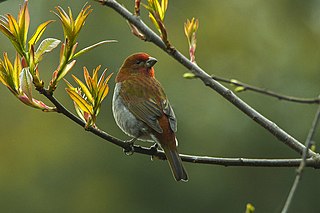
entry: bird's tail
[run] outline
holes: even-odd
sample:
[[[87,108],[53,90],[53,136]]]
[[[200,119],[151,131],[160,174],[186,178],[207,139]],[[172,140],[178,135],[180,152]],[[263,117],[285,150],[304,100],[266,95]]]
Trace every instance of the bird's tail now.
[[[186,171],[182,163],[182,161],[176,148],[176,147],[170,149],[170,148],[165,146],[163,147],[162,147],[164,151],[170,166],[171,170],[176,181],[180,181],[181,180],[186,182],[187,180],[188,182],[188,176]]]

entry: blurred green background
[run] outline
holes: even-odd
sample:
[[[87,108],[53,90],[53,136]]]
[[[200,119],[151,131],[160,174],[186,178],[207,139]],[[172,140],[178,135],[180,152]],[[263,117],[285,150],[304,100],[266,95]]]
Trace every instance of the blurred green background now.
[[[175,183],[166,162],[155,160],[151,162],[150,157],[137,154],[125,156],[121,149],[85,131],[63,116],[55,113],[43,113],[23,105],[1,84],[0,125],[0,212],[244,212],[246,204],[250,201],[256,208],[256,212],[280,212],[295,176],[295,168],[254,168],[226,167],[185,163],[191,180],[187,183]],[[167,11],[166,22],[170,42],[188,56],[187,41],[184,36],[183,25],[186,18],[198,17],[200,21],[196,58],[199,65],[209,73],[224,77],[231,78],[286,94],[302,97],[315,97],[319,94],[320,44],[320,1],[276,0],[265,1],[259,0],[243,1],[235,0],[193,1],[171,0]],[[115,39],[120,42],[101,47],[79,58],[73,74],[82,78],[82,67],[94,68],[100,64],[111,72],[116,72],[124,59],[132,53],[141,51],[146,52],[157,58],[156,75],[164,87],[178,118],[178,137],[181,153],[224,157],[279,158],[299,157],[296,153],[284,145],[212,90],[206,87],[198,80],[186,80],[181,77],[187,70],[152,44],[143,42],[131,35],[126,22],[112,10],[93,1],[89,1],[93,9],[79,38],[79,49],[104,39]],[[305,140],[317,106],[286,102],[250,92],[243,92],[238,95],[265,116],[273,121],[301,142]],[[306,169],[289,212],[319,212],[320,174],[318,170]],[[76,15],[87,0],[75,1],[54,1],[30,0],[29,7],[31,18],[31,33],[43,21],[57,18],[50,10],[59,5],[66,9],[69,5]],[[100,128],[119,138],[128,139],[115,124],[111,111],[111,104],[114,76],[110,82],[111,91],[104,104],[97,123]],[[46,56],[40,67],[41,78],[47,83],[58,62],[58,49]],[[21,0],[11,0],[0,3],[0,14],[11,13],[16,16]],[[65,85],[62,81],[54,95],[73,112],[73,104],[64,91]],[[63,38],[61,26],[58,21],[49,26],[43,37]],[[7,51],[12,59],[15,51],[6,37],[0,34],[0,52]],[[122,4],[132,10],[134,1],[122,0]],[[142,9],[142,16],[150,26],[146,11]],[[318,128],[315,140],[319,142],[320,136]],[[70,75],[66,78],[72,82]]]

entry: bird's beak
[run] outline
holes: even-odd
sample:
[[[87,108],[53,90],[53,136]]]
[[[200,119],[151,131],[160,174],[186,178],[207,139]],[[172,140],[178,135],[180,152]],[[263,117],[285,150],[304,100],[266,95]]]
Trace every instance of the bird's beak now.
[[[157,59],[152,57],[148,57],[150,58],[146,61],[146,67],[150,68],[154,66],[154,65],[157,61]]]

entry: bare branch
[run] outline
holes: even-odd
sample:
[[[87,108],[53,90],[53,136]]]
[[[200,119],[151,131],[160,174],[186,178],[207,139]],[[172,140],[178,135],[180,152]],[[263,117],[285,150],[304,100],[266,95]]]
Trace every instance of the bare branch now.
[[[230,90],[225,87],[215,80],[196,64],[189,60],[177,50],[172,48],[168,48],[159,36],[154,32],[142,21],[136,16],[135,16],[124,7],[115,0],[99,0],[100,3],[107,6],[111,8],[136,27],[141,32],[145,35],[147,41],[149,41],[153,43],[166,52],[193,73],[197,77],[202,80],[205,85],[213,89],[231,103],[261,126],[267,130],[282,142],[297,152],[302,154],[305,147],[301,143],[279,127],[274,123],[263,116],[258,112],[238,97]],[[309,150],[308,157],[317,155],[313,151]]]
[[[226,166],[237,166],[260,167],[297,167],[300,163],[302,159],[259,159],[237,158],[222,158],[218,157],[198,156],[188,155],[184,154],[180,154],[181,159],[186,162],[202,164],[210,164]],[[166,158],[163,152],[159,150],[152,148],[148,148],[135,145],[131,148],[131,144],[121,140],[97,128],[90,126],[87,130],[101,138],[106,140],[122,148],[126,151],[130,151],[136,153],[153,156],[164,161]],[[58,112],[64,115],[79,125],[85,128],[86,123],[80,119],[63,106],[48,90],[42,88],[39,92],[49,99],[56,107]],[[320,157],[319,156],[306,159],[306,167],[320,168]]]
[[[301,162],[301,158],[295,159],[259,159],[237,158],[220,158],[216,157],[196,156],[192,156],[188,155],[180,154],[182,160],[186,162],[205,164],[212,164],[224,166],[242,166],[251,167],[294,167],[298,166]],[[306,166],[311,167],[318,169],[319,167],[317,160],[315,160],[319,157],[315,158],[308,158],[306,161]]]
[[[290,191],[283,209],[282,208],[282,213],[287,213],[289,208],[291,204],[295,193],[299,183],[304,169],[307,164],[307,157],[308,149],[311,147],[315,132],[315,130],[319,124],[320,116],[320,105],[316,113],[311,127],[308,134],[305,144],[306,147],[303,153],[301,161],[298,170],[297,168],[297,173],[293,184]]]
[[[320,104],[320,99],[319,97],[315,98],[301,98],[290,96],[284,95],[268,90],[264,88],[261,88],[244,83],[234,79],[228,79],[216,76],[212,76],[213,79],[217,81],[231,84],[236,86],[243,87],[243,91],[249,90],[252,91],[259,93],[277,98],[280,100],[282,100],[299,103],[310,104]]]

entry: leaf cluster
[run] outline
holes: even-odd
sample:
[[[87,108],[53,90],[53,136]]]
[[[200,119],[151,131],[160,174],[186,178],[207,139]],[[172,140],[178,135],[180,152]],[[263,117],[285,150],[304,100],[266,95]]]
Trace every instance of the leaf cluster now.
[[[79,51],[76,50],[78,45],[77,39],[82,28],[85,22],[92,10],[90,5],[85,5],[74,19],[72,10],[68,7],[68,13],[59,6],[55,7],[54,13],[59,19],[63,29],[64,35],[63,42],[55,38],[46,38],[41,41],[37,48],[36,47],[48,25],[54,21],[49,20],[39,25],[30,39],[28,40],[28,34],[30,22],[30,16],[28,8],[28,0],[25,0],[18,14],[17,19],[10,14],[0,16],[0,30],[11,42],[17,53],[13,64],[6,53],[3,54],[3,60],[0,58],[0,82],[4,84],[20,101],[29,106],[46,111],[57,111],[54,107],[47,106],[42,102],[33,98],[32,91],[34,88],[41,93],[45,90],[52,95],[57,87],[59,81],[65,77],[72,69],[76,62],[76,58],[93,49],[104,44],[117,41],[113,40],[107,40],[96,43]],[[74,102],[79,116],[85,120],[88,126],[93,125],[100,110],[101,103],[108,93],[109,89],[108,84],[111,75],[105,78],[106,72],[105,70],[98,81],[98,72],[100,65],[94,70],[92,78],[88,73],[87,69],[83,68],[87,85],[84,85],[79,79],[73,76],[80,88],[73,88],[69,82],[67,91]],[[61,44],[60,54],[58,67],[53,71],[52,76],[47,89],[44,88],[44,81],[40,78],[38,66],[46,53],[50,53]]]

